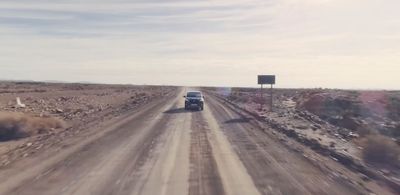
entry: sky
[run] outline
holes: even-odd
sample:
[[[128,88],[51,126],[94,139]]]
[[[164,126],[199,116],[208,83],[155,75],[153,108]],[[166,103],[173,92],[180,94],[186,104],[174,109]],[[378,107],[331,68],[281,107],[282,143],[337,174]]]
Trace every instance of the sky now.
[[[277,76],[276,87],[314,88],[400,89],[400,1],[396,0],[129,0],[0,0],[0,79],[27,80],[50,80],[55,81],[136,84],[151,84],[197,86],[222,86],[257,87],[257,74],[273,74]]]

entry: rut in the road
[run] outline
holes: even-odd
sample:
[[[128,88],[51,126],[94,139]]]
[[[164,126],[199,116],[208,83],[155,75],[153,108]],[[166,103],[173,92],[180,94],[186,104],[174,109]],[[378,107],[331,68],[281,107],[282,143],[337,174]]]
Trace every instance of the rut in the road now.
[[[212,149],[208,139],[209,128],[206,125],[204,121],[200,117],[200,113],[194,113],[192,117],[191,147],[190,150],[190,163],[192,168],[190,173],[189,182],[189,194],[192,195],[221,195],[225,194],[222,183],[215,160],[213,156]]]
[[[243,117],[213,99],[208,103],[212,104],[212,111],[221,123],[222,129],[249,173],[259,190],[264,194],[329,194],[335,194],[339,195],[346,194],[363,194],[359,189],[345,181],[323,172],[309,163],[300,156],[286,149],[282,145],[270,138],[264,133],[253,126],[248,122],[229,122],[232,121],[242,121]]]

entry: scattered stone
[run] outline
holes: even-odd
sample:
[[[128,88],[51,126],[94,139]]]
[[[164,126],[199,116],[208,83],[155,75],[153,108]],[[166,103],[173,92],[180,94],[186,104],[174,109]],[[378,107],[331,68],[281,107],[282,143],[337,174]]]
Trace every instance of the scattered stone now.
[[[348,136],[348,137],[353,138],[357,138],[360,136],[356,133],[350,132]]]
[[[335,133],[334,136],[339,138],[341,136],[337,133]]]
[[[398,182],[400,182],[400,178],[392,176],[391,178],[395,181]]]
[[[287,142],[287,140],[283,138],[279,138],[279,141],[283,142]]]
[[[19,97],[17,97],[16,100],[16,108],[25,108],[26,106],[26,105],[22,103]]]
[[[313,126],[318,129],[321,129],[322,128],[321,125],[317,124],[314,124]]]
[[[372,180],[367,176],[363,174],[360,173],[360,178],[365,182]]]
[[[10,162],[8,159],[6,159],[2,161],[2,165],[5,166],[11,163]]]
[[[302,124],[300,125],[296,125],[295,127],[302,130],[308,129],[310,127],[307,125]]]
[[[43,144],[40,144],[39,146],[34,149],[38,150],[41,149],[43,146]]]
[[[390,170],[385,169],[381,169],[380,172],[386,176],[390,175],[391,171],[390,173]]]

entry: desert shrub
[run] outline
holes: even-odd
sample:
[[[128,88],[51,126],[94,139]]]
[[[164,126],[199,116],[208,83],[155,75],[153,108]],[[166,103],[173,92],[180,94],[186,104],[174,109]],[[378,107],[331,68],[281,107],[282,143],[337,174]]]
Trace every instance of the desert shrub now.
[[[252,99],[253,102],[259,104],[267,104],[269,102],[265,96],[262,98],[259,96],[253,96]]]
[[[236,101],[238,98],[238,96],[232,95],[232,94],[227,97],[230,101]]]
[[[339,97],[341,98],[327,99],[325,102],[323,109],[324,114],[330,116],[328,115],[345,116],[345,115],[352,116],[356,116],[360,115],[361,111],[360,103],[356,101],[350,100],[352,99],[347,99],[344,97]]]
[[[248,101],[248,97],[245,94],[236,92],[235,93],[231,93],[227,98],[231,101],[238,102],[246,102]]]
[[[393,130],[392,131],[393,136],[395,137],[399,137],[400,139],[400,124],[397,124]]]
[[[400,120],[400,98],[396,97],[390,97],[389,100],[389,104],[387,106],[388,113],[388,117],[395,121]]]
[[[239,98],[238,96],[238,101],[243,103],[244,102],[248,102],[248,99],[250,99],[246,96],[240,96]]]
[[[375,131],[369,127],[368,126],[364,126],[364,127],[358,129],[357,132],[360,136],[361,137],[365,138],[366,137],[370,136],[372,134],[376,134],[376,131]]]
[[[391,139],[382,135],[376,134],[371,134],[365,137],[363,155],[363,159],[367,162],[371,164],[375,164],[390,165],[399,166],[400,162],[399,157],[400,159],[400,149],[398,145]]]
[[[65,124],[62,120],[55,118],[49,117],[43,118],[45,117],[34,117],[20,113],[4,112],[0,112],[0,141],[4,141],[21,138],[43,133],[47,132],[53,129],[64,128]]]
[[[138,95],[136,96],[143,97],[147,96],[149,95],[145,92],[141,92],[136,94]]]

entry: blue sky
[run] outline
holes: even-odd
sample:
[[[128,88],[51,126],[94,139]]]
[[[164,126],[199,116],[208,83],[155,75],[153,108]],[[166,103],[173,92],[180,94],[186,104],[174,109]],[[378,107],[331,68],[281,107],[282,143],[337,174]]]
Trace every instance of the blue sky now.
[[[276,74],[278,87],[379,88],[400,89],[400,17],[400,2],[395,0],[225,0],[202,1],[190,0],[185,1],[153,0],[142,1],[112,0],[71,0],[67,1],[33,0],[2,0],[0,6],[0,78],[5,79],[84,81],[107,83],[158,84],[191,85],[242,86],[256,86],[256,74]]]

